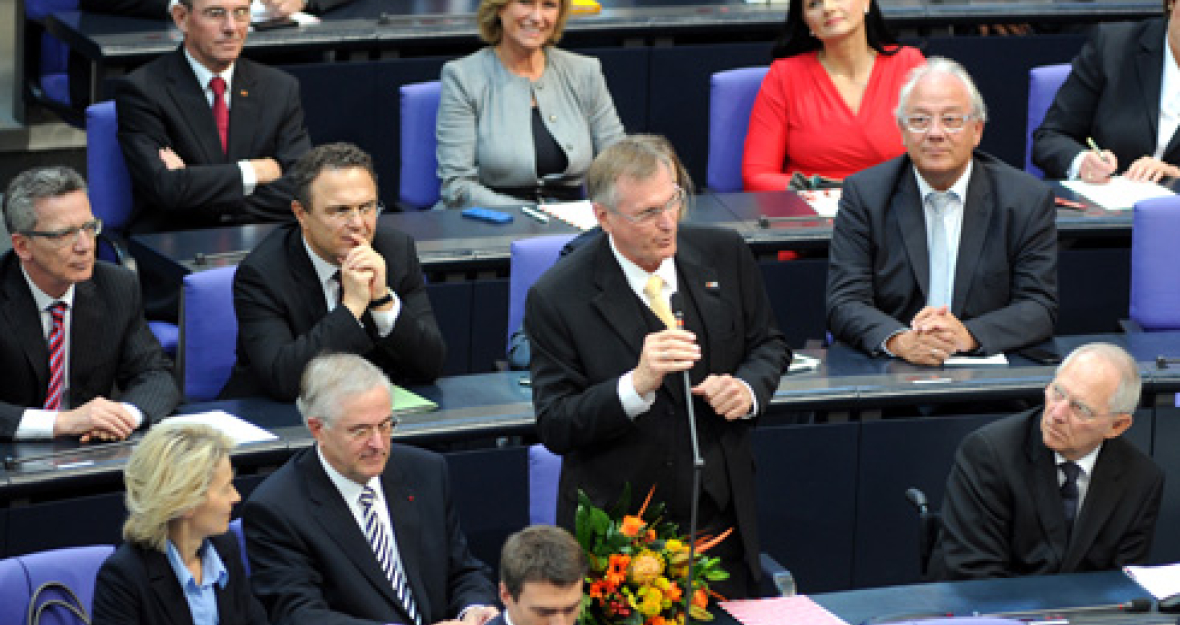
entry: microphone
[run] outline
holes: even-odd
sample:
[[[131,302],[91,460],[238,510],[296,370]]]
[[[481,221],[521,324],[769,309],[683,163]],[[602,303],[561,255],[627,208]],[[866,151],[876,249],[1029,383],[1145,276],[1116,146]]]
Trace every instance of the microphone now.
[[[912,487],[905,490],[905,498],[918,509],[921,514],[928,514],[928,504],[926,496],[924,492],[917,488]]]
[[[1151,611],[1153,603],[1151,599],[1141,597],[1117,604],[1110,604],[1094,606],[1085,606],[1054,609],[1039,609],[982,614],[979,616],[996,617],[1002,617],[1024,615],[1053,615],[1066,616],[1083,613],[1103,611],[1120,611],[1130,613],[1138,613]]]
[[[695,418],[690,371],[685,369],[682,373],[693,460],[693,479],[690,514],[688,583],[687,590],[684,594],[684,610],[686,623],[691,623],[691,603],[694,593],[693,582],[696,538],[698,526],[699,502],[704,461],[701,455]],[[684,318],[681,294],[675,291],[669,298],[670,308],[676,320],[676,329],[684,329]]]

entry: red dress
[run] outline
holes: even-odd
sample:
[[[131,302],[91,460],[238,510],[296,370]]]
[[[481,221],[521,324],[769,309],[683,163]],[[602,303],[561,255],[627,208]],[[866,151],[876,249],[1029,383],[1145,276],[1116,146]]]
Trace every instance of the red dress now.
[[[863,169],[900,155],[905,151],[895,117],[898,94],[911,69],[926,62],[916,48],[903,47],[891,57],[878,53],[857,114],[850,110],[814,52],[776,60],[763,81],[751,113],[743,160],[742,173],[745,191],[785,190],[794,171],[842,179]]]

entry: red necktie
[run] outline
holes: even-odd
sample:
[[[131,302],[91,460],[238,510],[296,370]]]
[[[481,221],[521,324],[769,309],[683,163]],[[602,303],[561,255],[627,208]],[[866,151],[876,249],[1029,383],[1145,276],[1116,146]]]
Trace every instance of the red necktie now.
[[[44,408],[51,410],[60,410],[64,388],[65,372],[64,368],[65,352],[64,340],[65,336],[64,319],[66,304],[59,301],[48,307],[52,323],[48,339],[50,378]]]
[[[227,152],[228,140],[228,128],[229,120],[228,111],[224,97],[226,85],[225,80],[219,76],[214,76],[210,81],[210,88],[213,93],[213,100],[212,109],[214,120],[217,126],[223,152]]]

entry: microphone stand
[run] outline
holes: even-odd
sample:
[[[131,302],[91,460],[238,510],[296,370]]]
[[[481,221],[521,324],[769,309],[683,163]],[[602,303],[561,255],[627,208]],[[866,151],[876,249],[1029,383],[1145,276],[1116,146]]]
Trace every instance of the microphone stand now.
[[[695,418],[695,411],[691,390],[690,369],[682,372],[693,460],[693,472],[689,538],[689,560],[687,584],[684,601],[685,624],[691,623],[691,608],[694,588],[695,548],[698,525],[699,503],[704,460],[701,455]],[[678,329],[684,329],[683,311],[676,301],[678,294],[673,294],[672,301]]]

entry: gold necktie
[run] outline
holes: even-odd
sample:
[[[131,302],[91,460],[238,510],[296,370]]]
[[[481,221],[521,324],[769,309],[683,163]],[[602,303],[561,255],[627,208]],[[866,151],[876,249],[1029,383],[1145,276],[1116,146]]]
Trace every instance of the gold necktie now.
[[[651,275],[644,288],[644,292],[648,299],[649,306],[656,315],[670,329],[674,329],[678,327],[678,323],[672,313],[666,300],[663,296],[662,291],[664,281],[659,275]]]

